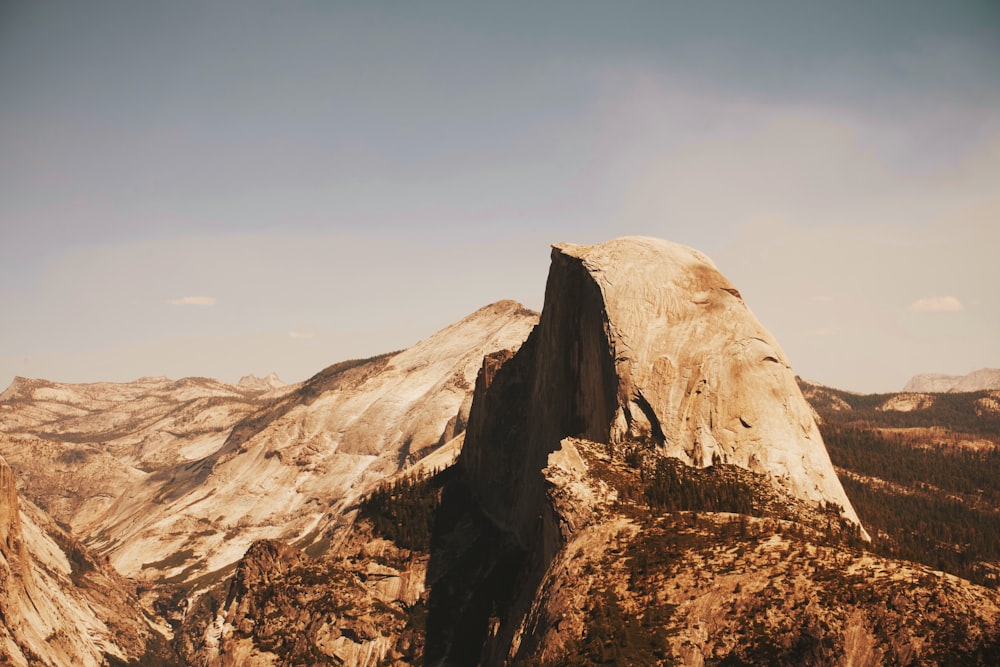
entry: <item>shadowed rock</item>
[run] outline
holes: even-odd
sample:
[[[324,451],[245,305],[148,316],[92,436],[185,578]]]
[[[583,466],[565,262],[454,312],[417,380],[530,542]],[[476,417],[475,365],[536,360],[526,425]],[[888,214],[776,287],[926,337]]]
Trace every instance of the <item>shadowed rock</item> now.
[[[440,540],[450,546],[433,555],[428,577],[432,587],[427,652],[429,663],[459,664],[472,659],[499,665],[519,624],[505,623],[494,638],[472,630],[474,615],[490,612],[484,600],[504,599],[509,619],[524,613],[549,563],[563,544],[558,515],[550,503],[542,470],[566,436],[606,444],[611,451],[634,445],[701,467],[725,462],[768,476],[779,489],[811,505],[840,505],[849,521],[860,523],[834,471],[810,409],[777,342],[748,309],[737,289],[699,251],[658,239],[628,237],[593,246],[555,244],[540,322],[517,353],[488,356],[477,382],[464,448],[459,460],[461,479],[445,496],[445,517],[438,527]],[[485,552],[495,565],[462,569],[462,564]],[[478,513],[490,523],[468,532]],[[485,654],[477,653],[485,639]]]

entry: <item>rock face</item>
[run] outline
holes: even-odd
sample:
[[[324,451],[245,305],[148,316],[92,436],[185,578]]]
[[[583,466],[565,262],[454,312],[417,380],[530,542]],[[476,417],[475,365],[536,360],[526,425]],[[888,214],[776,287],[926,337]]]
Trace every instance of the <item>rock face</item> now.
[[[16,548],[20,543],[20,523],[18,499],[15,480],[12,472],[7,462],[0,457],[0,549],[3,549],[5,554]]]
[[[656,239],[629,237],[594,246],[555,244],[540,323],[516,354],[499,353],[486,359],[477,383],[463,452],[457,461],[463,482],[446,494],[444,502],[475,508],[440,530],[453,540],[451,551],[433,554],[428,577],[432,589],[427,649],[428,660],[459,664],[481,659],[482,630],[472,627],[475,610],[510,586],[514,597],[503,602],[512,617],[525,612],[544,573],[564,542],[560,517],[549,500],[543,470],[564,437],[575,437],[599,443],[616,452],[636,449],[677,458],[691,466],[734,465],[765,476],[776,488],[809,505],[839,505],[848,521],[860,524],[835,473],[815,423],[781,348],[750,312],[738,292],[703,254],[686,247]],[[518,626],[507,622],[490,641],[486,663],[502,663]],[[455,566],[482,553],[492,554],[493,566],[474,571]],[[462,534],[464,524],[475,523],[477,512],[489,522],[476,533]]]
[[[18,378],[0,400],[0,451],[23,471],[26,493],[42,502],[94,551],[107,557],[123,575],[154,581],[189,581],[234,565],[256,540],[277,539],[305,548],[345,520],[344,511],[387,476],[423,464],[438,468],[449,465],[458,451],[468,415],[473,384],[484,355],[520,344],[537,321],[537,314],[510,300],[485,307],[409,348],[370,359],[345,361],[327,368],[301,384],[265,391],[254,383],[237,386],[203,378],[145,378],[133,383],[72,385]]]
[[[859,523],[831,464],[810,409],[777,342],[749,311],[739,294],[705,256],[689,248],[661,240],[632,237],[588,247],[564,244],[554,246],[544,308],[538,327],[515,357],[494,373],[490,360],[470,418],[469,432],[460,462],[476,488],[500,490],[483,498],[484,512],[527,543],[537,513],[540,469],[563,437],[576,436],[617,446],[636,441],[696,467],[726,462],[769,475],[776,484],[805,501],[839,504],[849,519]],[[497,484],[497,476],[512,473],[516,484]],[[510,424],[511,414],[520,415],[519,423]]]
[[[413,621],[423,613],[423,575],[426,569],[426,554],[412,554],[361,528],[340,548],[336,558],[329,554],[317,559],[278,541],[264,540],[253,544],[241,560],[227,586],[201,597],[188,612],[177,634],[177,643],[188,664],[211,666],[338,664],[371,667],[419,664],[423,636]]]
[[[936,374],[922,374],[916,375],[909,380],[903,388],[904,392],[941,393],[946,392],[972,392],[976,391],[1000,389],[1000,369],[983,368],[963,376]]]
[[[272,372],[264,378],[260,378],[252,374],[241,377],[237,386],[246,389],[265,391],[269,391],[287,386],[278,376],[277,374]]]
[[[125,663],[141,660],[164,665],[176,664],[161,632],[138,608],[134,588],[100,561],[92,557],[85,548],[30,502],[19,499],[12,470],[0,457],[0,619],[0,663],[7,665],[76,665],[96,667],[114,661]]]
[[[789,363],[776,340],[749,311],[737,290],[719,273],[708,258],[694,250],[664,241],[630,238],[590,247],[562,245],[556,251],[581,265],[599,287],[607,314],[608,337],[618,379],[616,412],[611,430],[612,441],[650,437],[669,455],[701,467],[718,460],[768,474],[798,498],[837,503],[856,521],[853,511],[834,472],[808,405],[800,393]]]

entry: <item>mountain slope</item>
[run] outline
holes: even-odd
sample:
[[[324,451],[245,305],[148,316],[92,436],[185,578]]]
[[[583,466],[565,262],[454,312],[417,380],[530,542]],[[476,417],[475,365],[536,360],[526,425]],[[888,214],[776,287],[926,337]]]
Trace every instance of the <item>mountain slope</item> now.
[[[18,498],[13,473],[5,461],[0,457],[0,619],[0,660],[13,665],[94,666],[112,663],[123,664],[143,659],[150,664],[178,664],[165,639],[170,629],[158,627],[140,611],[134,587],[97,559],[34,505]]]
[[[645,460],[637,468],[609,458],[600,444],[568,439],[550,457],[545,471],[550,497],[561,518],[566,543],[546,572],[530,609],[505,652],[489,654],[488,663],[552,665],[634,664],[737,665],[880,665],[884,664],[991,665],[1000,657],[1000,598],[996,592],[926,567],[872,554],[844,520],[775,491],[761,476],[724,464],[703,471]],[[677,476],[649,473],[664,464]],[[670,494],[658,496],[668,478]]]
[[[803,382],[803,390],[822,418],[821,430],[833,460],[859,514],[874,535],[873,550],[884,556],[913,560],[995,588],[1000,582],[1000,391],[949,393],[912,393],[861,395]]]
[[[242,388],[204,378],[187,378],[176,381],[165,378],[145,378],[129,383],[66,384],[18,377],[0,397],[0,451],[16,469],[28,495],[60,522],[71,527],[76,534],[85,536],[98,529],[94,523],[127,488],[149,484],[155,472],[199,460],[222,446],[232,425],[282,394]]]
[[[483,356],[499,348],[518,347],[538,317],[515,302],[505,301],[486,307],[402,352],[333,365],[302,384],[261,393],[204,379],[146,379],[128,385],[67,385],[21,380],[4,393],[2,450],[23,473],[26,492],[44,503],[95,551],[108,557],[120,573],[152,580],[193,581],[232,566],[256,539],[277,539],[305,546],[329,544],[331,530],[347,520],[341,513],[386,476],[411,466],[441,448],[440,464],[447,465],[460,443],[448,443],[464,429],[473,381]]]
[[[688,249],[645,239],[623,239],[591,248],[556,245],[540,324],[519,350],[487,356],[477,382],[464,448],[441,500],[428,569],[427,664],[595,664],[989,664],[999,654],[996,592],[932,570],[874,555],[833,468],[813,418],[776,344],[745,309],[737,293],[702,256]]]

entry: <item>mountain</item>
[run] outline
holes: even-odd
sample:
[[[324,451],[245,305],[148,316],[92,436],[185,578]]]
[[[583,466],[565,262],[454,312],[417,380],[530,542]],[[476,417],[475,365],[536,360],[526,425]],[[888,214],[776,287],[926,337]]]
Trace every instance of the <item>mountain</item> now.
[[[287,386],[278,376],[276,373],[271,373],[264,378],[260,378],[252,374],[241,377],[238,383],[239,388],[263,391],[268,391],[276,389],[280,389]]]
[[[386,477],[444,448],[440,465],[447,465],[459,446],[471,398],[471,387],[484,353],[519,345],[538,317],[515,302],[503,301],[480,310],[406,350],[366,360],[347,361],[331,366],[302,384],[264,392],[198,378],[175,381],[154,377],[127,384],[69,385],[19,379],[4,393],[1,451],[21,471],[26,493],[39,501],[122,574],[151,581],[204,581],[236,563],[256,539],[277,539],[305,546],[330,544],[329,532],[345,520],[340,516],[356,499]]]
[[[134,588],[103,561],[95,557],[33,504],[18,497],[13,473],[7,463],[0,457],[0,619],[0,657],[6,665],[72,665],[91,666],[129,663],[143,659],[149,664],[178,664],[167,644],[168,628],[160,627],[141,610]]]
[[[983,368],[963,376],[936,374],[921,374],[913,376],[903,387],[904,392],[934,393],[939,392],[971,392],[983,390],[1000,389],[1000,369]]]
[[[487,356],[477,382],[464,448],[442,496],[430,545],[426,664],[873,664],[927,660],[943,664],[990,661],[998,652],[997,597],[994,591],[923,568],[875,555],[832,465],[812,415],[776,342],[755,320],[734,288],[702,254],[673,243],[630,237],[591,247],[555,245],[540,323],[519,349]]]
[[[521,345],[538,315],[509,300],[487,306],[405,351],[335,364],[301,384],[266,390],[256,382],[235,386],[203,378],[144,378],[133,383],[72,385],[18,378],[0,400],[0,451],[13,458],[24,491],[46,505],[87,544],[78,549],[138,581],[141,601],[133,602],[161,622],[188,664],[251,664],[275,649],[294,660],[310,654],[317,642],[325,647],[323,655],[358,665],[364,655],[375,665],[394,651],[406,656],[420,650],[424,635],[398,622],[405,609],[421,609],[427,557],[372,535],[367,521],[355,526],[358,501],[388,479],[448,467],[461,446],[474,380],[484,354]],[[274,646],[292,635],[293,618],[275,627],[254,616],[265,609],[274,621],[273,594],[281,586],[292,595],[283,613],[334,613],[342,621],[324,629],[307,624],[301,630],[313,639],[298,651]],[[330,579],[344,582],[332,600]],[[344,597],[351,596],[353,612],[344,613]],[[317,593],[312,599],[302,591],[308,583]],[[55,664],[86,664],[68,659]]]

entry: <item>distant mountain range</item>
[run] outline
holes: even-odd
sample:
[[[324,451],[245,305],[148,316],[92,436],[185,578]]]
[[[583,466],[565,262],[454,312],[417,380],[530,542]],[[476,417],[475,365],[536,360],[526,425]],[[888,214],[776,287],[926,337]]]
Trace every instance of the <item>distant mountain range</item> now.
[[[971,392],[983,390],[1000,389],[1000,369],[984,368],[962,376],[939,374],[918,374],[911,378],[903,388],[904,392],[928,393],[933,392]]]

